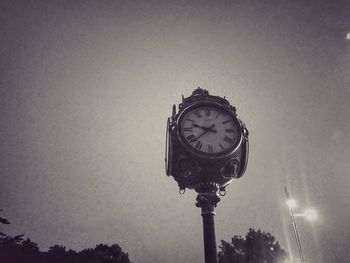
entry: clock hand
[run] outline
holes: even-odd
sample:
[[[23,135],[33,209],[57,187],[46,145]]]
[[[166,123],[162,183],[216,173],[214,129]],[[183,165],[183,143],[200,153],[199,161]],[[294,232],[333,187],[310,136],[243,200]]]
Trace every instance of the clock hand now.
[[[197,140],[205,134],[209,132],[210,132],[216,133],[218,131],[211,129],[216,126],[215,125],[214,123],[212,126],[208,127],[202,127],[205,129],[203,133],[200,134],[200,135],[190,141],[192,142]]]
[[[198,128],[200,128],[204,130],[211,130],[216,132],[216,130],[211,129],[216,126],[215,125],[214,123],[212,126],[208,127],[201,126],[195,123],[191,125],[193,125],[193,127]]]
[[[207,127],[204,127],[199,125],[195,123],[191,125],[194,125],[192,126],[196,128],[207,129]]]

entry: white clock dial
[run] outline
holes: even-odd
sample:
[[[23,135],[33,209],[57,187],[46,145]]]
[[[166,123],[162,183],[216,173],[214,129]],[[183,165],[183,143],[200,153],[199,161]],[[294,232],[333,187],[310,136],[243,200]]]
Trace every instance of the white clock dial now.
[[[185,113],[181,120],[181,132],[186,142],[192,147],[198,151],[209,154],[219,154],[223,152],[231,150],[236,145],[240,138],[239,128],[235,119],[232,115],[227,113],[219,107],[209,106],[199,106]]]

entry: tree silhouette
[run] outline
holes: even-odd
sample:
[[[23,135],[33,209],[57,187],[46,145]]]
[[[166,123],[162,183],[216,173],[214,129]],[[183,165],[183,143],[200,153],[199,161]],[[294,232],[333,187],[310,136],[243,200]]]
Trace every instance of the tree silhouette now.
[[[48,263],[46,262],[55,263],[131,263],[128,254],[123,252],[119,245],[115,244],[111,245],[102,244],[98,245],[94,248],[85,249],[79,252],[72,250],[68,250],[68,252],[64,246],[57,245],[50,247],[47,252],[41,252],[36,244],[29,239],[23,240],[23,235],[20,236],[0,238],[0,262],[13,263]]]
[[[55,245],[50,247],[45,257],[49,262],[55,263],[66,262],[71,262],[66,259],[67,256],[67,252],[65,246]]]
[[[37,244],[33,242],[28,238],[24,240],[23,238],[24,234],[19,235],[12,237],[0,232],[0,262],[9,263],[88,263],[131,263],[128,254],[123,252],[120,246],[116,244],[110,246],[106,244],[100,244],[93,248],[85,249],[79,252],[72,250],[66,250],[66,247],[59,245],[51,246],[47,252],[41,252]],[[9,220],[1,218],[0,223],[5,224],[9,224]]]
[[[115,244],[111,246],[109,246],[105,244],[99,244],[93,249],[86,249],[80,252],[80,254],[83,260],[82,262],[93,263],[97,262],[110,263],[130,263],[129,259],[128,254],[125,254],[122,250],[119,245]]]
[[[221,243],[219,257],[219,263],[278,263],[282,262],[287,258],[287,254],[280,246],[273,236],[269,233],[262,232],[261,230],[255,231],[254,229],[250,228],[244,239],[240,236],[235,235],[232,239],[230,244],[222,239]]]
[[[10,224],[10,223],[7,219],[0,217],[0,223],[5,224]],[[3,209],[0,209],[0,211],[1,213]]]

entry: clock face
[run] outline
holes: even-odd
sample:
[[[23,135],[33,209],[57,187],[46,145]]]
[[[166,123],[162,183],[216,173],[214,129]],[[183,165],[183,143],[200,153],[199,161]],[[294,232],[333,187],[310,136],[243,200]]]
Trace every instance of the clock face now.
[[[180,131],[183,138],[190,147],[196,151],[210,155],[219,155],[231,151],[236,147],[240,140],[240,136],[241,136],[238,122],[234,116],[228,113],[220,107],[212,105],[202,105],[189,110],[181,117],[180,124]]]

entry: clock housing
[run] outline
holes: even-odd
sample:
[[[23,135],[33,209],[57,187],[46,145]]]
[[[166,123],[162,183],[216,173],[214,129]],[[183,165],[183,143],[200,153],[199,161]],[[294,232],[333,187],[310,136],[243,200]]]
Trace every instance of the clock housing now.
[[[200,193],[211,192],[215,192],[219,189],[222,190],[236,178],[240,178],[244,174],[247,165],[249,148],[248,135],[248,130],[242,121],[237,117],[236,108],[229,103],[226,99],[218,96],[209,95],[209,91],[199,88],[193,91],[192,95],[186,98],[183,95],[182,102],[177,106],[173,106],[172,114],[167,123],[166,136],[166,149],[165,153],[166,175],[174,177],[178,184],[181,191],[185,190],[186,188],[193,189]]]

